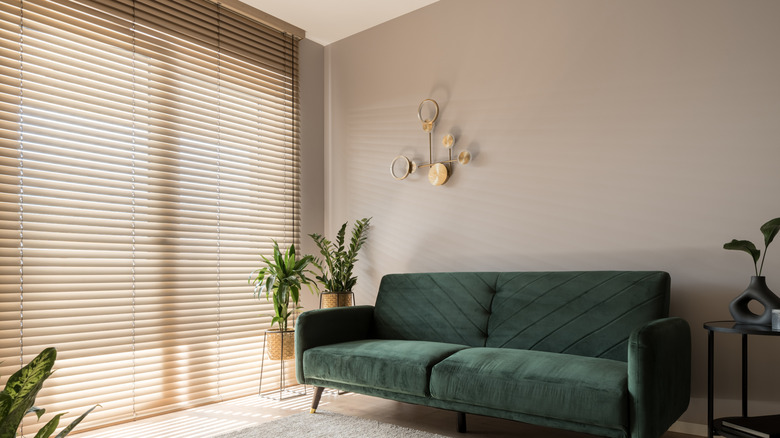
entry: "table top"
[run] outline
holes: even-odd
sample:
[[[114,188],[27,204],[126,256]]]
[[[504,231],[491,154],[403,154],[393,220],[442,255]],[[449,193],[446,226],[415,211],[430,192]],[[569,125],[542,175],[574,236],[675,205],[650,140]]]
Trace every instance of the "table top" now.
[[[711,321],[703,323],[704,328],[710,331],[714,331],[726,333],[761,335],[774,336],[780,336],[780,330],[773,330],[771,326],[765,325],[761,325],[741,324],[734,321]]]

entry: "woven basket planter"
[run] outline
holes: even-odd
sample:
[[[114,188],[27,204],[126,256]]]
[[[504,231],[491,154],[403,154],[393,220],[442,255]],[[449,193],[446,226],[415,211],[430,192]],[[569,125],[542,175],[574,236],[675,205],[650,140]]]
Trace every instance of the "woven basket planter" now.
[[[323,308],[344,307],[353,306],[354,294],[350,292],[323,292],[320,296],[320,307]]]
[[[278,330],[267,330],[265,337],[266,343],[265,348],[269,358],[272,360],[289,359],[293,359],[295,356],[295,332],[292,330],[288,330],[283,332]]]

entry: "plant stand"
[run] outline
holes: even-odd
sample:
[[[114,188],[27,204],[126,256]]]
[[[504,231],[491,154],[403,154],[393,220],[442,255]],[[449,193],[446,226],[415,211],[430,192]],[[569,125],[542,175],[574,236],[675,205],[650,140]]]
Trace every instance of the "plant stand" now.
[[[289,385],[286,384],[285,363],[292,359],[285,359],[285,355],[284,342],[281,342],[280,369],[280,386],[278,392],[274,390],[263,393],[262,389],[264,366],[266,360],[267,352],[263,351],[261,362],[261,369],[259,387],[259,393],[260,397],[267,398],[274,400],[281,401],[287,398],[297,397],[306,395],[306,385],[303,385],[303,391],[296,389],[289,389]],[[264,351],[268,345],[268,332],[264,332]]]

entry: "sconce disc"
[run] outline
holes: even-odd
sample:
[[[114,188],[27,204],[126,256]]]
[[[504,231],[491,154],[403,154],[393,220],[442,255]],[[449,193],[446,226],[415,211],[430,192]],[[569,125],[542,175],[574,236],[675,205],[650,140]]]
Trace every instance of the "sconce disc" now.
[[[430,183],[435,186],[443,185],[447,181],[449,174],[448,169],[443,163],[437,163],[431,166],[428,174],[428,178]]]
[[[391,164],[390,171],[391,169],[391,175],[397,180],[402,180],[406,178],[409,174],[416,170],[416,164],[412,162],[406,157],[402,155],[399,155],[394,158]],[[401,175],[396,175],[396,163],[402,159],[400,166],[403,167],[399,169],[399,174],[404,173]],[[411,170],[413,166],[414,170]]]
[[[453,136],[454,135],[448,134],[443,137],[442,142],[443,146],[448,149],[453,147],[454,145],[455,140]]]
[[[423,122],[423,130],[426,132],[431,132],[439,114],[439,108],[438,104],[435,100],[431,99],[425,99],[418,105],[418,117],[421,122]],[[435,111],[432,119],[428,119],[423,117],[422,113],[423,107],[427,102],[434,104]]]
[[[465,165],[469,163],[471,160],[471,155],[469,151],[462,151],[458,156],[458,161],[461,165]]]

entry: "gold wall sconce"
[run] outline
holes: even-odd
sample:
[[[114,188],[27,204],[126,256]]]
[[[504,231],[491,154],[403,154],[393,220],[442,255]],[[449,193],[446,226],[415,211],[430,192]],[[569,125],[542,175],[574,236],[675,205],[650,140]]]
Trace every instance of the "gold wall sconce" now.
[[[445,184],[452,172],[452,167],[456,162],[462,165],[468,164],[471,160],[471,156],[470,152],[465,150],[459,153],[457,159],[453,159],[453,149],[455,145],[455,137],[451,134],[446,134],[442,139],[442,144],[448,151],[448,159],[443,161],[433,162],[433,154],[432,141],[434,128],[439,115],[439,107],[437,102],[432,99],[424,99],[418,107],[418,117],[422,125],[422,130],[428,134],[429,146],[429,162],[424,164],[419,165],[409,158],[403,155],[399,155],[394,158],[390,166],[391,175],[397,180],[403,180],[420,168],[428,167],[428,180],[432,185],[437,186]],[[430,118],[423,116],[423,111],[426,106],[433,106],[433,116]]]

